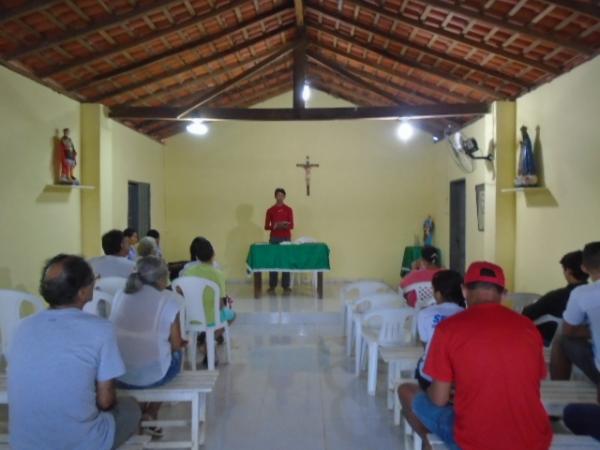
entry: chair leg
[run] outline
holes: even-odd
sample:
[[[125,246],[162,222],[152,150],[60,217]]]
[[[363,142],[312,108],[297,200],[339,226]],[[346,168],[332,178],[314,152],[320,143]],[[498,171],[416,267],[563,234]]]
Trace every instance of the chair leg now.
[[[208,370],[215,370],[215,337],[214,335],[215,331],[212,327],[206,331],[206,344],[208,364]]]
[[[353,324],[352,313],[347,306],[346,308],[345,321],[346,350],[347,357],[350,357],[352,353]]]
[[[378,362],[378,343],[369,343],[368,346],[368,391],[369,395],[374,396],[376,390]]]
[[[413,450],[422,450],[423,444],[422,440],[419,434],[415,431],[413,431]]]
[[[368,351],[367,345],[366,341],[362,340],[361,349],[361,370],[364,371],[367,369]]]
[[[225,340],[226,348],[226,352],[227,364],[231,363],[231,341],[230,336],[229,327],[227,324],[224,329]]]
[[[197,344],[198,332],[190,332],[190,342],[187,349],[188,359],[190,365],[190,369],[193,371],[197,370],[196,364],[197,362],[197,348],[198,342]]]
[[[395,389],[394,390],[394,406],[393,419],[394,425],[400,425],[401,413],[402,410],[400,401],[397,393]]]
[[[394,400],[393,396],[394,392],[394,384],[395,378],[394,374],[395,370],[395,365],[392,361],[388,363],[387,386],[387,406],[388,410],[392,410],[394,406]]]
[[[359,376],[360,375],[360,371],[362,352],[362,348],[361,335],[360,331],[357,326],[354,331],[355,343],[355,376]]]

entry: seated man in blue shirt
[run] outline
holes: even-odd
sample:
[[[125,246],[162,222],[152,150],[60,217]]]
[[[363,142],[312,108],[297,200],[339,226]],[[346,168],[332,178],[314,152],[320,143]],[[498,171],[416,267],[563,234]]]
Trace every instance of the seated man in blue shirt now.
[[[39,291],[51,307],[46,310],[24,319],[17,328],[8,355],[9,434],[11,448],[22,450],[56,449],[75,450],[114,450],[138,430],[141,413],[138,404],[132,398],[116,398],[114,379],[126,372],[117,345],[115,330],[109,321],[82,311],[83,306],[92,298],[95,277],[91,268],[81,257],[61,254],[49,260],[43,270]]]

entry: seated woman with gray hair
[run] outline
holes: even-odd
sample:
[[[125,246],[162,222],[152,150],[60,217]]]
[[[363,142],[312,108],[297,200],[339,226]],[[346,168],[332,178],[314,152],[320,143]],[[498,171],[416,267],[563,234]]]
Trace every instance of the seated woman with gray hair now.
[[[158,246],[155,239],[151,237],[146,236],[139,241],[137,247],[137,252],[138,258],[149,256],[155,256],[160,258]]]
[[[178,294],[166,289],[168,282],[168,271],[165,261],[155,256],[146,256],[137,260],[135,272],[128,278],[124,291],[118,293],[113,300],[110,319],[115,324],[118,344],[126,369],[126,374],[118,378],[118,386],[129,389],[144,388],[160,386],[171,380],[180,372],[182,364],[182,349],[188,344],[181,335],[179,312],[183,305],[183,300]],[[155,420],[161,403],[150,403],[143,406],[143,420]],[[161,436],[162,430],[157,428],[147,428],[150,434]]]

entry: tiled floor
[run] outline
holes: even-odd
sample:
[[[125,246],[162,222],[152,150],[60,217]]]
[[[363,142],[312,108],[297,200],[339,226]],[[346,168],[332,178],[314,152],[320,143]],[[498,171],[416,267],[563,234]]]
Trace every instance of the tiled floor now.
[[[338,296],[336,286],[326,286],[326,298],[320,301],[310,297],[310,289],[303,295],[283,296],[267,297],[257,300],[251,299],[251,287],[247,285],[232,286],[239,318],[232,328],[233,362],[219,366],[220,375],[216,388],[208,403],[208,432],[205,446],[207,450],[239,449],[244,450],[358,450],[401,449],[403,445],[401,428],[393,426],[391,413],[385,407],[384,376],[380,374],[379,392],[375,398],[367,395],[365,376],[358,379],[353,376],[352,363],[345,355]],[[162,416],[174,416],[185,413],[180,406],[165,405],[162,410]]]

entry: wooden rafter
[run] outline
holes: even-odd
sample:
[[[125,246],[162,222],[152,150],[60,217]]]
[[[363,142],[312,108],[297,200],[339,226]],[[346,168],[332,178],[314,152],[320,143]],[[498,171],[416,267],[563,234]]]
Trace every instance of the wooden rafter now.
[[[441,37],[470,47],[475,48],[500,57],[528,66],[536,68],[544,72],[556,75],[560,73],[559,69],[550,65],[528,57],[509,52],[499,47],[463,37],[462,36],[408,17],[403,15],[397,15],[382,9],[375,8],[370,4],[363,0],[345,0],[344,3],[358,7],[362,10],[370,12],[371,14],[378,15],[392,21],[394,23],[403,23],[417,29],[425,31],[435,36]]]
[[[112,91],[106,92],[89,100],[93,102],[101,102],[113,97],[153,84],[158,83],[162,81],[215,62],[244,50],[248,50],[253,46],[259,43],[287,32],[294,28],[294,24],[289,25],[246,41],[242,44],[226,50],[218,52],[207,57],[201,58],[187,65],[177,69],[168,71],[152,77],[128,84]]]
[[[322,43],[318,45],[319,50],[324,50],[342,58],[367,67],[380,71],[398,79],[400,79],[413,84],[417,86],[421,86],[431,92],[434,92],[442,98],[447,97],[458,103],[465,102],[464,98],[458,94],[447,90],[443,87],[430,84],[412,76],[392,69],[389,66],[378,63],[367,61],[357,57],[349,53],[343,52],[336,48]]]
[[[467,116],[485,114],[491,109],[487,103],[471,103],[467,104],[406,105],[376,107],[322,108],[307,108],[303,109],[285,108],[258,108],[254,109],[240,108],[217,108],[203,107],[197,108],[193,115],[186,118],[179,117],[181,109],[168,107],[129,107],[110,112],[109,116],[113,118],[130,119],[148,119],[170,121],[197,119],[208,120],[237,120],[260,121],[348,120],[365,119],[393,120],[401,118],[420,119]]]
[[[5,10],[0,11],[0,24],[2,24],[12,20],[18,19],[28,14],[42,11],[52,6],[57,3],[59,3],[63,0],[31,0],[16,8]]]
[[[303,0],[294,0],[294,4],[296,20],[296,24],[299,28],[304,26],[304,5]]]
[[[150,66],[167,60],[182,54],[211,44],[215,41],[227,37],[229,37],[246,29],[261,23],[263,20],[275,17],[288,9],[284,4],[272,11],[265,12],[254,18],[243,22],[232,28],[223,30],[217,33],[205,36],[187,43],[181,46],[173,48],[163,52],[135,62],[126,66],[120,67],[108,72],[101,73],[69,88],[73,90],[79,91],[93,87],[107,82],[112,78],[120,77],[138,71],[140,71]]]
[[[559,6],[580,14],[586,15],[600,21],[600,7],[597,1],[594,5],[594,3],[584,3],[578,2],[571,0],[544,0],[546,4],[552,5]]]
[[[447,62],[455,64],[480,73],[497,78],[503,82],[510,83],[525,89],[531,88],[531,84],[506,74],[493,69],[489,69],[479,64],[472,63],[465,59],[455,57],[423,45],[418,44],[406,39],[379,32],[372,28],[368,28],[345,16],[339,13],[329,11],[321,7],[311,6],[311,9],[334,20],[336,20],[363,32],[368,33],[385,41],[386,40],[397,45],[416,50],[426,55],[434,57]]]
[[[147,3],[138,4],[125,13],[108,17],[91,24],[87,27],[77,30],[69,31],[53,38],[45,39],[33,45],[19,48],[15,51],[3,56],[7,60],[13,60],[23,58],[23,57],[72,40],[76,40],[95,32],[122,25],[131,20],[153,13],[158,12],[172,5],[179,3],[182,0],[156,0],[149,4]]]
[[[359,42],[355,39],[339,32],[321,27],[317,30],[324,34],[328,34],[337,39],[345,41],[355,46],[360,47],[381,57],[396,62],[409,68],[412,68],[424,72],[446,81],[464,86],[470,89],[481,93],[492,98],[501,98],[504,96],[494,90],[465,79],[455,76],[437,68],[428,66],[415,60],[412,60],[404,56],[394,54],[388,50],[382,49],[376,49],[372,46]]]
[[[188,104],[180,109],[178,116],[179,119],[184,118],[190,114],[196,109],[220,95],[242,81],[251,77],[267,68],[271,65],[284,57],[294,50],[300,43],[300,39],[283,46],[281,49],[276,51],[270,56],[260,63],[243,73],[233,78],[222,85],[218,86],[206,93],[204,93],[194,99]]]
[[[87,57],[77,58],[66,64],[59,64],[49,68],[39,73],[38,76],[42,78],[52,77],[60,73],[87,66],[103,59],[109,58],[155,40],[160,39],[194,26],[228,12],[238,7],[247,2],[247,0],[235,0],[230,3],[213,9],[206,13],[194,16],[168,27],[162,28],[156,31],[110,48],[104,51],[94,52]]]
[[[457,5],[453,3],[448,3],[441,0],[427,0],[424,4],[428,6],[432,6],[450,13],[462,16],[488,25],[494,27],[511,31],[513,33],[518,33],[539,40],[545,41],[563,47],[571,49],[589,56],[593,54],[595,50],[584,44],[579,43],[571,39],[564,39],[551,34],[538,31],[524,24],[516,24],[508,20],[504,20],[491,15],[483,11],[479,11]]]

